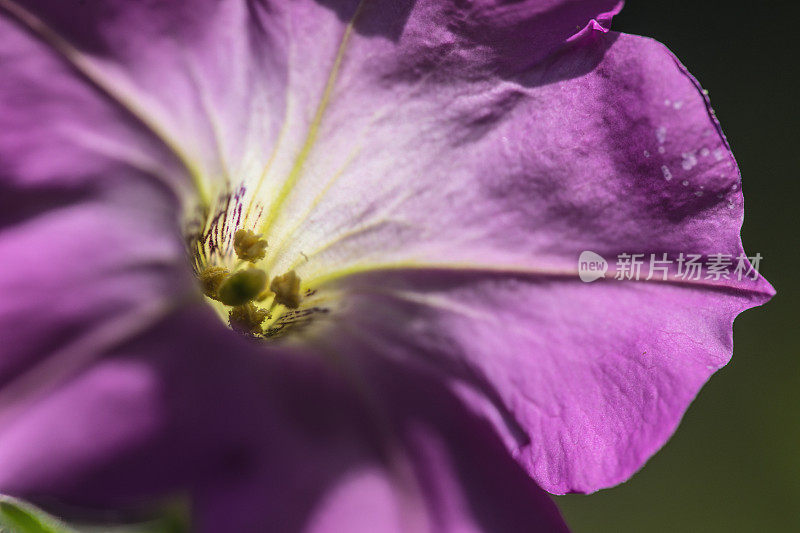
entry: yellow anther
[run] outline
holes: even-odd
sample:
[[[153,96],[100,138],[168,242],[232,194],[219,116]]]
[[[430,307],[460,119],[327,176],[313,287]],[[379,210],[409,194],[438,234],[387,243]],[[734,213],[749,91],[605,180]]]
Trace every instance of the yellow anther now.
[[[221,284],[217,292],[217,299],[224,304],[232,306],[241,306],[254,299],[263,291],[266,285],[267,277],[263,270],[252,267],[229,275]]]
[[[270,289],[275,295],[275,301],[290,308],[297,308],[300,303],[300,279],[293,269],[285,274],[274,278],[270,285]]]
[[[261,325],[266,318],[270,315],[267,310],[257,308],[251,303],[247,303],[241,306],[235,307],[229,312],[229,321],[230,325],[233,330],[246,335],[259,336],[263,334]]]
[[[199,273],[198,276],[203,293],[207,296],[213,299],[218,299],[218,291],[225,278],[229,276],[229,271],[225,268],[217,266],[209,266]]]
[[[264,258],[267,246],[267,242],[260,234],[256,234],[250,230],[244,229],[238,229],[234,235],[234,249],[239,259],[255,263],[255,262]]]

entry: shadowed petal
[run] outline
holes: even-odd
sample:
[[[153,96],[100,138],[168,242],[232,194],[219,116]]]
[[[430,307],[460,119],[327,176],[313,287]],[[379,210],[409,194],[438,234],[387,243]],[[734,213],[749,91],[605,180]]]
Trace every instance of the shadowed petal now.
[[[163,318],[144,331],[109,347],[90,365],[75,371],[67,378],[40,390],[3,412],[0,433],[0,492],[54,504],[131,507],[154,503],[160,498],[184,491],[224,470],[233,470],[252,453],[252,444],[248,439],[252,419],[256,418],[266,425],[270,420],[262,414],[269,409],[258,392],[252,369],[263,364],[264,352],[233,334],[207,309],[188,310]]]
[[[95,357],[104,343],[113,343],[148,327],[181,299],[197,298],[178,228],[177,197],[173,193],[185,175],[173,156],[148,130],[55,58],[47,47],[42,46],[14,24],[0,18],[4,44],[0,59],[4,71],[0,86],[0,232],[0,251],[4,260],[0,289],[5,294],[0,304],[0,330],[5,341],[0,366],[0,382],[7,385],[47,358],[49,371],[40,371],[32,382],[40,383],[51,369],[65,375]],[[39,72],[48,72],[46,79],[40,79]],[[4,390],[5,402],[11,393]]]
[[[41,499],[47,498],[74,503],[142,503],[181,488],[212,470],[232,441],[239,447],[243,419],[229,416],[231,412],[243,413],[248,400],[246,382],[248,345],[243,345],[203,304],[193,281],[179,227],[177,191],[187,176],[172,152],[144,125],[101,90],[87,82],[18,24],[0,17],[4,45],[0,55],[0,205],[0,252],[3,258],[0,309],[0,492]],[[212,392],[226,383],[236,384],[237,394]]]
[[[287,405],[286,429],[277,440],[286,446],[282,453],[264,457],[261,465],[237,476],[219,479],[199,496],[197,509],[200,531],[231,529],[238,531],[372,532],[567,531],[553,503],[508,456],[487,423],[470,414],[436,381],[403,367],[389,364],[355,344],[346,365],[358,363],[345,372],[350,380],[325,373],[329,376]]]

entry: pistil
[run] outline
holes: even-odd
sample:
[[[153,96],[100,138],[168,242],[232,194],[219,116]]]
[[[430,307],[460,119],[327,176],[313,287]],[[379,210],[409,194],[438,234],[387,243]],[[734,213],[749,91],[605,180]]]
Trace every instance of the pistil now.
[[[264,271],[254,267],[250,267],[230,275],[222,281],[217,292],[217,299],[225,305],[234,306],[241,306],[255,299],[263,292],[267,282],[267,276]]]

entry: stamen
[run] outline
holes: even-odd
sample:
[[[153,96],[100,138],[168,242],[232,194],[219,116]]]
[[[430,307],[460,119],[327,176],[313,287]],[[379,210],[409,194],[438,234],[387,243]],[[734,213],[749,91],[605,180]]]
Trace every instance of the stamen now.
[[[189,247],[197,277],[204,294],[215,301],[212,306],[233,330],[245,336],[266,339],[278,337],[290,330],[298,331],[307,325],[315,315],[329,310],[319,307],[300,308],[321,303],[313,297],[315,290],[301,288],[301,279],[293,269],[273,278],[263,261],[267,254],[267,239],[251,230],[241,227],[238,219],[241,203],[235,204],[243,193],[242,189],[234,193],[228,193],[220,200],[221,206],[210,219],[188,239]],[[231,236],[229,226],[240,227]]]
[[[289,308],[297,308],[300,303],[300,279],[293,269],[285,274],[274,278],[270,285],[270,290],[275,293],[275,301]]]
[[[266,285],[267,277],[264,271],[253,267],[234,273],[225,279],[220,286],[217,292],[218,298],[223,304],[233,306],[240,306],[245,304],[256,298],[264,289]]]
[[[252,230],[240,229],[234,233],[234,249],[239,259],[254,263],[264,258],[267,245],[267,241],[263,239],[261,234],[255,234]]]
[[[216,266],[209,266],[197,275],[200,282],[203,293],[210,298],[217,300],[218,298],[218,292],[221,285],[228,276],[229,272],[227,268]]]
[[[251,303],[247,303],[241,306],[235,307],[229,312],[229,321],[230,325],[233,330],[246,335],[261,336],[263,332],[261,325],[269,316],[269,312],[264,309],[260,309]]]

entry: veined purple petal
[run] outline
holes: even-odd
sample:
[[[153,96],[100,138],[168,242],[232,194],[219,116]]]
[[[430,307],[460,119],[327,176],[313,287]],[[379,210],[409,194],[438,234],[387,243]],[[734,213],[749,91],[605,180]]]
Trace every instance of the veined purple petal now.
[[[491,68],[497,52],[463,45],[462,36],[443,29],[426,42],[418,38],[434,19],[413,10],[395,42],[363,32],[352,37],[312,150],[272,227],[279,237],[273,263],[278,272],[294,267],[310,287],[330,288],[346,311],[330,314],[337,324],[382,344],[381,352],[421,363],[468,383],[466,396],[497,422],[511,449],[541,484],[553,492],[592,491],[624,481],[667,440],[702,383],[731,357],[731,322],[740,311],[766,301],[774,291],[763,279],[718,279],[651,281],[642,283],[607,281],[588,288],[577,279],[577,256],[586,249],[613,258],[622,253],[691,254],[741,256],[742,199],[739,172],[704,93],[667,48],[651,40],[593,29],[521,74]],[[420,41],[431,57],[418,61]]]
[[[239,177],[262,168],[269,155],[268,145],[275,143],[280,127],[281,110],[285,108],[286,46],[282,28],[265,28],[258,15],[265,7],[254,2],[232,1],[181,1],[169,3],[117,1],[72,5],[57,1],[38,2],[4,0],[0,5],[15,25],[26,30],[32,38],[44,44],[85,83],[89,83],[120,107],[148,127],[186,166],[205,201],[230,184],[231,176]]]
[[[23,31],[5,19],[0,19],[5,44],[2,53],[3,78],[0,82],[0,183],[2,210],[0,217],[0,252],[4,257],[0,288],[4,294],[0,308],[0,326],[4,340],[0,379],[5,384],[25,373],[45,358],[59,357],[61,362],[49,365],[55,370],[67,372],[76,358],[88,363],[97,355],[93,345],[114,342],[135,333],[136,328],[146,329],[159,311],[197,293],[186,266],[184,246],[176,229],[177,197],[170,192],[184,177],[172,154],[135,121],[66,68],[48,49],[31,40]],[[46,79],[40,79],[37,72],[48,72]]]
[[[468,404],[494,422],[514,455],[545,488],[558,494],[573,491],[589,492],[626,480],[672,435],[684,411],[708,377],[729,361],[732,347],[731,327],[734,316],[760,300],[758,296],[744,291],[611,281],[585,285],[571,277],[562,278],[506,273],[402,270],[353,276],[342,287],[349,297],[347,323],[359,326],[345,329],[381,354],[444,377]]]

